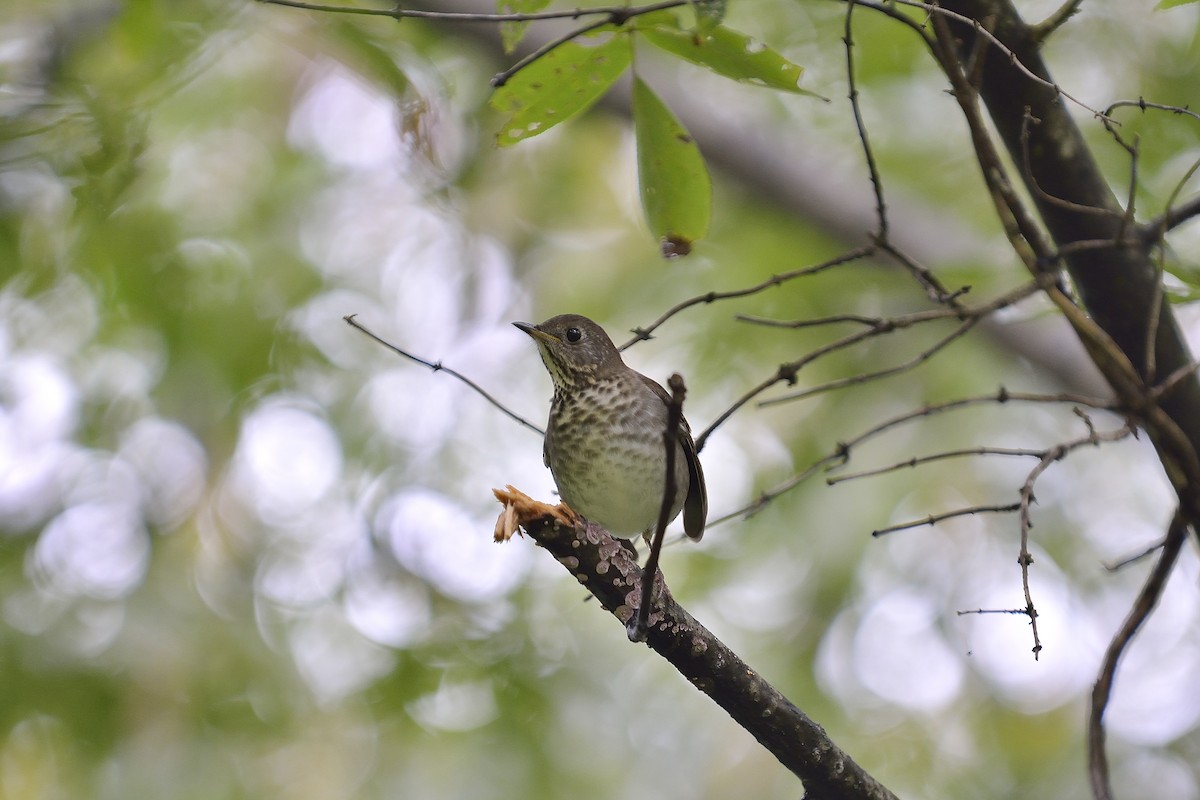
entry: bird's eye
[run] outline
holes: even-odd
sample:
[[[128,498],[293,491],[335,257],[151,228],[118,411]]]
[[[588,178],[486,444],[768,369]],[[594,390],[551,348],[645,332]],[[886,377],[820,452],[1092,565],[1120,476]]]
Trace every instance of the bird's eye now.
[[[567,328],[566,335],[567,342],[576,343],[582,339],[582,333],[580,329],[575,327]]]

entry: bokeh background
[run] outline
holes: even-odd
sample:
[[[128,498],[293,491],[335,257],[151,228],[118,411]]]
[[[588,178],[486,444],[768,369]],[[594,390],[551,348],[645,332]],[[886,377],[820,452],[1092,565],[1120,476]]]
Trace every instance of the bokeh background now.
[[[597,608],[562,569],[525,539],[493,545],[494,485],[553,497],[538,439],[450,377],[402,360],[343,324],[347,313],[401,347],[464,372],[518,413],[542,423],[551,387],[530,341],[508,323],[572,311],[596,318],[617,337],[702,292],[740,288],[845,251],[872,229],[872,198],[848,105],[840,3],[766,1],[731,5],[728,24],[756,35],[807,68],[805,86],[833,100],[778,96],[639,53],[639,65],[716,163],[713,233],[689,259],[664,263],[640,219],[632,134],[620,100],[508,151],[494,149],[488,78],[504,66],[491,29],[333,16],[231,0],[6,2],[0,6],[0,798],[796,798],[800,785],[732,721]],[[1035,661],[1026,619],[957,611],[1023,607],[1016,517],[981,515],[873,539],[872,529],[969,505],[1013,502],[1033,460],[955,460],[831,486],[816,476],[754,515],[711,528],[701,545],[670,545],[663,568],[678,599],[902,797],[1086,798],[1083,719],[1099,659],[1145,577],[1146,561],[1111,574],[1103,567],[1158,541],[1171,514],[1172,497],[1148,443],[1131,440],[1075,453],[1037,482],[1031,583],[1045,649]],[[998,389],[1102,392],[1046,305],[1025,302],[913,372],[793,403],[745,408],[714,434],[703,454],[714,517],[737,509],[875,423],[925,404]],[[855,12],[859,89],[900,239],[946,283],[980,302],[1024,280],[997,229],[951,98],[912,34],[862,8]],[[891,264],[870,261],[682,313],[626,355],[631,365],[661,380],[676,369],[688,377],[688,418],[701,429],[745,390],[844,329],[774,330],[737,322],[736,313],[792,320],[836,314],[894,315],[929,307],[912,278]],[[1108,719],[1115,784],[1121,797],[1200,798],[1200,569],[1189,544],[1154,616],[1123,661]],[[1197,105],[1197,8],[1157,12],[1144,0],[1094,0],[1052,40],[1046,55],[1059,83],[1097,108],[1124,97]],[[1011,404],[958,411],[895,430],[854,455],[853,470],[962,446],[1045,447],[1087,432],[1071,408]],[[1200,149],[1195,119],[1128,112],[1123,133],[1141,136],[1138,212],[1160,211]],[[954,323],[882,338],[804,368],[800,388],[910,360]],[[1116,188],[1129,185],[1129,158],[1083,110],[1079,113]],[[1186,296],[1200,238],[1192,226],[1173,237],[1171,288]],[[784,198],[744,167],[749,156],[811,177]],[[1029,20],[1049,14],[1055,3],[1018,3]]]

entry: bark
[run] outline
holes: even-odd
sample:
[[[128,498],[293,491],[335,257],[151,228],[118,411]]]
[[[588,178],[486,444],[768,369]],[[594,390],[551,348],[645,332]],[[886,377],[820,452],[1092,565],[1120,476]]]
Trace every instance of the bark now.
[[[1059,249],[1067,248],[1066,266],[1085,310],[1121,349],[1145,384],[1150,386],[1191,362],[1192,357],[1164,294],[1146,234],[1126,218],[1125,212],[1091,153],[1060,92],[1024,73],[1008,54],[987,42],[975,28],[960,22],[950,22],[955,45],[964,63],[974,64],[980,95],[1000,136],[1033,199],[1045,227]],[[996,36],[1024,67],[1052,85],[1053,80],[1041,56],[1037,29],[1025,24],[1009,0],[945,0],[942,7],[975,20]],[[1200,382],[1194,376],[1179,381],[1158,403],[1195,449],[1200,451]],[[1070,245],[1081,242],[1112,242],[1111,246],[1089,247],[1071,251]]]
[[[807,797],[834,800],[895,800],[895,796],[834,743],[823,728],[805,714],[719,640],[675,601],[658,571],[645,644],[671,663],[686,679],[712,699],[803,782]],[[517,522],[538,544],[550,552],[623,625],[627,626],[638,608],[644,574],[630,551],[601,527],[581,519],[571,526],[549,507],[531,500],[511,488],[495,493],[505,508],[498,526],[498,539],[510,536]]]

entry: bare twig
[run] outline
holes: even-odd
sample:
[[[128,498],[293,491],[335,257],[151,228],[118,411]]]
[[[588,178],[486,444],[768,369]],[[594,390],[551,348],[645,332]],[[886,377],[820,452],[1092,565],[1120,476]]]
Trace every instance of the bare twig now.
[[[640,341],[649,340],[655,330],[675,315],[693,306],[749,296],[798,278],[814,275],[837,266],[866,258],[874,254],[877,249],[873,246],[865,246],[844,253],[834,258],[818,264],[774,275],[760,283],[740,289],[721,292],[710,292],[690,298],[673,306],[648,326],[635,328],[633,332],[635,337],[621,345],[619,349],[623,351]]]
[[[444,372],[465,384],[507,416],[540,436],[544,436],[544,430],[509,409],[472,380],[453,369],[445,366],[439,361],[429,361],[406,351],[387,341],[369,330],[355,319],[356,315],[352,314],[343,318],[346,323],[380,344],[399,355],[409,360],[427,367],[435,372]]]
[[[1182,107],[1173,105],[1150,102],[1142,98],[1137,100],[1123,100],[1112,103],[1103,113],[1103,117],[1110,118],[1113,111],[1126,107],[1136,107],[1144,112],[1149,109],[1166,111],[1173,114],[1190,116],[1200,121],[1200,113],[1192,110],[1186,106]]]
[[[861,143],[875,197],[877,222],[875,237],[878,242],[888,241],[889,227],[883,186],[859,103],[859,97],[854,66],[854,43],[852,33],[852,16],[857,0],[848,0],[845,17],[843,42],[845,47],[846,69],[849,89],[848,96],[860,143]]]
[[[1056,255],[1036,219],[1016,192],[1007,176],[1006,168],[979,107],[977,90],[968,80],[951,44],[954,38],[943,16],[937,15],[932,20],[937,35],[934,40],[933,51],[951,83],[954,95],[966,120],[983,177],[1010,245],[1033,275],[1049,271],[1056,261]],[[1010,52],[976,22],[968,19],[977,32],[1005,51],[1024,72],[1029,73]],[[1032,76],[1036,81],[1047,83],[1042,79]]]
[[[1098,118],[1106,118],[1104,113],[1082,102],[1057,84],[1038,75],[1023,64],[1014,52],[1000,41],[996,35],[984,27],[978,20],[942,7],[936,3],[927,3],[914,0],[853,0],[856,4],[886,13],[886,8],[890,4],[907,6],[924,10],[931,19],[938,17],[954,20],[970,27],[979,35],[987,39],[1007,57],[1012,65],[1029,79],[1040,85],[1053,90],[1057,94]]]
[[[769,327],[794,329],[823,326],[850,322],[870,327],[877,327],[883,324],[885,318],[853,314],[842,314],[805,320],[779,320],[747,314],[737,314],[734,318],[738,321]]]
[[[1076,409],[1088,428],[1088,435],[1039,451],[978,448],[974,450],[952,451],[909,461],[883,469],[842,477],[841,481],[943,458],[980,453],[1039,457],[1039,462],[1028,475],[1019,492],[1019,503],[998,506],[975,506],[907,521],[873,531],[872,535],[877,537],[886,534],[928,525],[934,525],[947,519],[982,513],[999,513],[1018,512],[1020,525],[1020,551],[1018,559],[1022,574],[1022,583],[1027,606],[1019,612],[1002,612],[1007,613],[1024,613],[1030,619],[1035,660],[1039,657],[1042,647],[1037,625],[1038,613],[1032,597],[1029,573],[1033,558],[1029,550],[1029,531],[1032,527],[1030,508],[1034,500],[1034,485],[1043,472],[1053,463],[1061,459],[1074,450],[1087,445],[1096,446],[1103,442],[1117,441],[1133,434],[1135,429],[1129,422],[1117,429],[1107,432],[1097,432],[1087,416]]]
[[[819,394],[892,376],[909,371],[923,364],[952,343],[965,335],[981,321],[983,316],[967,318],[949,334],[940,339],[931,346],[906,362],[872,372],[860,373],[793,393],[761,401],[759,406],[769,406],[805,398]]]
[[[1097,446],[1102,442],[1118,441],[1132,435],[1135,429],[1130,421],[1110,432],[1097,433],[1088,418],[1088,435],[1070,441],[1061,443],[1047,450],[1038,463],[1030,472],[1020,490],[1019,514],[1020,536],[1020,549],[1018,561],[1021,568],[1023,588],[1029,613],[1034,644],[1033,651],[1036,660],[1042,648],[1037,626],[1037,614],[1033,601],[1029,578],[1029,567],[1034,561],[1029,549],[1029,530],[1033,527],[1029,508],[1035,500],[1034,487],[1037,480],[1051,464],[1061,459],[1074,450],[1087,445]]]
[[[1006,404],[1010,402],[1068,404],[1101,410],[1116,411],[1119,407],[1116,401],[1070,393],[1050,394],[1012,392],[1002,387],[992,394],[966,397],[925,406],[882,421],[851,439],[839,443],[835,449],[811,464],[807,468],[768,490],[764,491],[750,503],[709,523],[709,528],[735,518],[749,517],[760,511],[775,499],[791,490],[822,470],[832,469],[847,463],[854,449],[887,431],[913,421],[949,411],[990,404]]]
[[[493,76],[490,81],[490,85],[497,88],[503,86],[519,72],[564,44],[612,23],[610,19],[601,19],[586,24],[566,32],[552,39],[520,59],[511,66]]]
[[[1178,368],[1157,385],[1151,387],[1150,394],[1150,398],[1156,402],[1183,380],[1197,371],[1200,367],[1200,362],[1193,361]]]
[[[826,484],[831,486],[848,481],[877,476],[908,468],[912,468],[937,461],[964,457],[996,455],[1001,456],[1043,458],[1049,451],[1019,448],[1005,448],[981,446],[975,447],[944,451],[924,456],[915,457],[883,467],[826,478]]]
[[[1105,746],[1104,714],[1110,697],[1118,663],[1125,650],[1158,602],[1183,544],[1188,526],[1181,508],[1173,518],[1162,546],[1163,552],[1143,587],[1124,622],[1109,644],[1092,693],[1088,725],[1089,777],[1094,797],[1098,800],[1112,800],[1112,792]]]
[[[971,516],[983,513],[1011,513],[1019,510],[1020,503],[986,506],[974,506],[937,514],[932,514],[920,519],[907,521],[872,531],[871,536],[877,537],[891,533],[923,526],[932,526],[946,520],[963,516]]]
[[[933,272],[903,251],[890,241],[878,241],[878,246],[911,274],[922,287],[931,302],[956,308],[960,307],[959,301],[961,297],[970,291],[970,286],[962,287],[952,292],[947,290]]]
[[[797,360],[779,365],[775,373],[744,393],[722,412],[696,439],[698,449],[702,448],[708,437],[738,410],[768,389],[780,383],[796,384],[798,372],[805,366],[824,356],[876,336],[907,328],[920,323],[943,319],[959,319],[963,321],[957,329],[911,362],[874,373],[865,373],[793,394],[764,401],[760,405],[768,405],[794,399],[856,383],[860,383],[905,371],[922,363],[939,350],[967,332],[984,317],[1034,294],[1039,289],[1037,281],[1017,288],[987,303],[972,309],[933,309],[881,320],[870,328],[853,333],[814,349]]]
[[[264,4],[282,6],[311,11],[357,15],[389,17],[397,20],[412,18],[451,22],[485,22],[490,23],[513,22],[524,22],[561,19],[577,19],[587,16],[599,15],[622,20],[644,13],[687,5],[688,0],[669,0],[634,8],[623,6],[608,6],[589,8],[579,8],[527,13],[485,13],[437,11],[395,7],[388,9],[361,8],[346,6],[337,6],[303,2],[299,0],[256,0]]]
[[[631,18],[657,11],[686,5],[689,0],[667,0],[638,7],[618,6],[526,13],[478,13],[435,11],[403,8],[397,6],[390,9],[372,9],[309,3],[298,0],[257,0],[263,3],[320,12],[390,17],[396,19],[413,18],[451,22],[485,22],[489,23],[541,21],[559,19],[579,19],[586,16],[600,16],[598,20],[591,21],[554,38],[493,77],[490,84],[495,87],[502,86],[520,71],[565,43],[608,25],[622,26]]]
[[[1077,203],[1051,194],[1042,188],[1032,171],[1029,149],[1029,126],[1041,123],[1026,110],[1021,126],[1020,141],[1022,152],[1022,171],[1028,185],[1036,196],[1057,207],[1077,213],[1098,216],[1120,218],[1124,213],[1115,210]],[[1126,149],[1132,153],[1136,151],[1126,144]],[[1118,242],[1120,237],[1114,237]]]
[[[1067,0],[1048,17],[1040,23],[1030,26],[1030,34],[1034,41],[1043,43],[1059,28],[1078,12],[1083,0]]]
[[[1105,564],[1105,569],[1110,572],[1116,572],[1147,557],[1160,549],[1165,545],[1165,538],[1144,548],[1139,552],[1123,557],[1117,561]]]
[[[960,610],[955,613],[959,616],[970,615],[1000,614],[1013,615],[1028,615],[1027,609],[986,609],[981,608],[972,610]]]
[[[1175,200],[1182,191],[1185,184],[1196,172],[1200,165],[1200,160],[1196,160],[1177,183],[1166,203],[1167,211],[1159,217],[1141,226],[1140,231],[1142,241],[1147,245],[1163,240],[1168,231],[1182,223],[1191,219],[1200,214],[1200,194],[1179,206],[1175,206]]]

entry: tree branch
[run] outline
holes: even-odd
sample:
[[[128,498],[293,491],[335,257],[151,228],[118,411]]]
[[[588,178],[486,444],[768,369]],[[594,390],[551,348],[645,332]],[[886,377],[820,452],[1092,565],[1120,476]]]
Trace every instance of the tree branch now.
[[[1200,445],[1200,381],[1183,380],[1161,398],[1161,416],[1146,408],[1144,385],[1153,381],[1151,370],[1166,375],[1193,361],[1171,308],[1158,288],[1158,272],[1145,246],[1134,246],[1121,239],[1126,224],[1123,210],[1056,88],[1040,55],[1039,44],[1031,28],[1023,22],[1009,0],[945,0],[943,7],[971,20],[990,20],[991,37],[1003,44],[1007,53],[996,47],[984,48],[978,91],[1011,158],[1019,164],[1044,226],[1058,247],[1088,314],[1072,312],[1061,293],[1048,292],[1081,335],[1085,345],[1125,404],[1137,409],[1164,459],[1179,491],[1189,480],[1182,478]],[[951,17],[944,46],[954,48],[963,61],[978,48],[979,22],[968,24]],[[1125,377],[1110,358],[1086,338],[1088,328],[1097,329],[1116,346],[1134,373]],[[1068,251],[1070,243],[1101,240],[1114,242],[1116,246]],[[1151,332],[1146,322],[1157,314],[1157,323]],[[1187,503],[1193,511],[1200,508],[1194,501]]]
[[[728,648],[676,602],[658,572],[645,644],[673,665],[695,687],[709,696],[803,782],[808,797],[836,800],[895,800],[894,794],[876,780],[831,740],[824,730]],[[630,552],[601,527],[589,522],[569,526],[542,506],[515,492],[496,491],[497,498],[505,505],[504,515],[513,513],[523,529],[540,546],[546,549],[625,626],[634,616],[645,575]]]
[[[1092,693],[1088,724],[1089,777],[1095,800],[1111,800],[1112,794],[1105,745],[1104,714],[1110,697],[1118,663],[1125,650],[1158,602],[1185,538],[1187,523],[1181,513],[1177,510],[1162,546],[1163,552],[1148,578],[1124,623],[1115,635],[1106,652]]]

